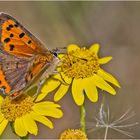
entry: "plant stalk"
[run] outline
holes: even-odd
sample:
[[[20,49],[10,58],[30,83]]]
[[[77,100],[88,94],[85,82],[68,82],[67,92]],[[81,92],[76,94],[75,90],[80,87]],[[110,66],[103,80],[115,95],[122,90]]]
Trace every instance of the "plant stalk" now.
[[[25,140],[29,139],[29,134],[25,135],[27,136],[21,137],[20,138],[21,140]]]
[[[80,106],[80,125],[82,130],[86,135],[86,120],[85,122],[86,113],[84,104]]]
[[[104,140],[107,140],[107,136],[109,127],[107,126],[105,130],[105,133]]]

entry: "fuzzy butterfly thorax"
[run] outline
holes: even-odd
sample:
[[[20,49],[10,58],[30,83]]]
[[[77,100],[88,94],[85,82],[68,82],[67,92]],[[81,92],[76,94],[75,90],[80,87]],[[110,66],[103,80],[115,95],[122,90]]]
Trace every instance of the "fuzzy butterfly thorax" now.
[[[41,80],[45,81],[45,75],[47,75],[47,77],[52,74],[55,69],[55,68],[58,63],[58,59],[47,49],[44,46],[40,41],[27,30],[16,20],[12,17],[7,14],[3,13],[0,13],[0,66],[0,87],[1,91],[5,94],[14,96],[18,96],[18,92],[21,92],[20,93],[33,83],[34,79],[40,79],[38,76],[43,76]],[[39,80],[41,83],[43,82]]]

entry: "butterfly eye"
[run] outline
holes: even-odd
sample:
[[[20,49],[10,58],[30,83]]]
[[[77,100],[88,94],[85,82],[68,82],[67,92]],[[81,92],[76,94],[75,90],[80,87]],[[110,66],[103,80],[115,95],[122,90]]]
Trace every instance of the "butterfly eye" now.
[[[54,52],[53,54],[54,54],[57,58],[58,54]]]

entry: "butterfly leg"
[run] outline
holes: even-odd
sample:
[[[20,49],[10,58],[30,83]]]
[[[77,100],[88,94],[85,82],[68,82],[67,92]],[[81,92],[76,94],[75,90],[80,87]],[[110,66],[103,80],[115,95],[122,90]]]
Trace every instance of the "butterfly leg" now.
[[[38,88],[34,96],[35,98],[36,99],[41,90],[42,86],[46,80],[48,78],[49,78],[50,75],[53,75],[55,70],[57,66],[60,61],[57,57],[54,57],[54,59],[50,64],[49,66],[41,77],[40,80],[38,84]]]
[[[54,71],[52,67],[50,66],[46,72],[42,75],[43,79],[42,77],[40,81],[39,81],[37,90],[34,96],[35,100],[36,99],[41,91],[41,89],[47,78],[49,78],[49,76],[53,74],[53,70]],[[51,68],[52,72],[49,71]]]
[[[34,95],[34,101],[36,99],[41,91],[42,86],[44,83],[46,79],[46,76],[45,78],[39,81],[37,90],[35,94]]]

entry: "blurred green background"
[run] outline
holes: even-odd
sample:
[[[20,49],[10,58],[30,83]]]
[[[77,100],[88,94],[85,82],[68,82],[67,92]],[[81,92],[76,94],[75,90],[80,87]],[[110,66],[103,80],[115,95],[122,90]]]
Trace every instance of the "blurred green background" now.
[[[46,47],[50,49],[58,47],[64,47],[71,43],[75,43],[81,46],[87,46],[87,47],[96,42],[101,43],[100,57],[109,55],[113,56],[113,60],[109,64],[104,66],[104,69],[111,73],[118,78],[121,84],[121,89],[117,91],[117,96],[113,96],[106,93],[100,91],[99,98],[99,102],[93,104],[86,99],[87,118],[87,122],[92,126],[94,117],[99,109],[100,103],[104,94],[107,101],[110,106],[110,110],[113,117],[118,117],[126,110],[131,107],[136,114],[137,115],[132,118],[132,122],[139,122],[140,118],[139,103],[140,105],[140,66],[139,62],[140,58],[140,2],[79,2],[36,2],[20,1],[15,2],[9,1],[2,2],[1,0],[0,5],[0,11],[8,13],[13,16],[17,19],[28,29],[36,36],[46,44]],[[39,124],[39,133],[37,137],[31,136],[29,138],[44,139],[59,138],[60,133],[64,130],[68,128],[79,128],[79,108],[75,104],[70,93],[69,93],[59,102],[62,106],[62,108],[65,116],[61,119],[52,119],[53,123],[54,121],[55,129],[51,130],[42,125]],[[95,139],[104,137],[104,129],[96,131],[92,131],[94,127],[87,131],[89,138],[95,138]],[[127,139],[128,137],[112,130],[108,134],[108,138],[121,139]],[[136,139],[140,138],[140,129],[139,125],[132,128],[129,132],[133,132]],[[1,138],[19,138],[12,134],[9,127],[7,129]],[[53,93],[47,97],[49,100],[53,100]]]

